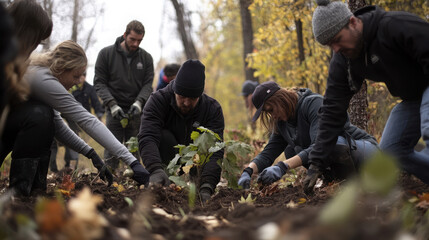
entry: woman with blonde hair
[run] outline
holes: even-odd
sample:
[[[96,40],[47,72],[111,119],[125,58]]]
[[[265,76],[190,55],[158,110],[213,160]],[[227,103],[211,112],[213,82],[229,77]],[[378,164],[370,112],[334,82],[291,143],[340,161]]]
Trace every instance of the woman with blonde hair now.
[[[273,81],[267,81],[256,87],[252,97],[252,101],[257,110],[252,119],[254,122],[261,116],[261,122],[271,134],[269,141],[262,152],[254,158],[247,168],[244,169],[238,184],[244,188],[249,188],[251,177],[253,173],[259,173],[258,181],[264,185],[268,185],[280,179],[289,169],[293,169],[300,166],[309,167],[308,156],[314,143],[317,134],[318,118],[318,113],[319,109],[322,104],[323,97],[306,88],[280,88],[278,84]],[[364,160],[368,158],[378,147],[376,139],[361,129],[347,122],[342,133],[338,136],[336,148],[331,155],[331,165],[323,173],[326,178],[330,180],[339,178],[340,179],[344,178],[356,171]],[[277,158],[283,151],[287,160],[279,161],[276,165],[271,166]]]
[[[60,113],[70,120],[74,122],[104,147],[126,162],[134,171],[134,179],[141,184],[146,184],[149,178],[149,174],[140,163],[111,133],[98,119],[83,108],[67,90],[79,82],[80,77],[86,69],[87,59],[84,50],[76,43],[72,41],[64,41],[52,50],[33,59],[24,77],[28,82],[31,92],[30,98],[22,108],[7,121],[7,129],[3,137],[7,144],[0,154],[1,160],[11,150],[13,150],[10,174],[10,187],[14,188],[19,194],[28,195],[37,190],[46,191],[46,179],[49,163],[50,147],[54,137],[67,146],[91,159],[94,165],[100,172],[102,178],[106,177],[110,185],[114,179],[112,175],[96,152],[73,132],[62,120]]]

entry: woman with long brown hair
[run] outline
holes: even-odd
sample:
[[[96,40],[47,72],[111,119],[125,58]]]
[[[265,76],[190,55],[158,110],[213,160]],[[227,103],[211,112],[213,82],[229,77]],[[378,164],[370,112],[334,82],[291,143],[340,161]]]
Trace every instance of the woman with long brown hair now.
[[[314,143],[317,134],[318,118],[318,112],[323,100],[322,96],[313,92],[309,89],[303,88],[280,88],[278,84],[273,81],[269,81],[263,83],[256,88],[252,97],[252,101],[257,110],[252,120],[255,121],[260,117],[262,123],[271,134],[269,141],[262,152],[254,158],[247,168],[243,172],[239,180],[238,184],[244,188],[249,188],[251,177],[253,173],[259,173],[258,182],[267,185],[279,180],[289,169],[293,169],[300,166],[309,167],[308,156]],[[329,169],[325,169],[324,176],[328,178],[343,178],[356,171],[364,160],[368,158],[378,147],[376,139],[361,129],[347,122],[344,127],[344,129],[338,136],[336,148],[331,155],[332,164]],[[287,160],[279,161],[277,165],[271,166],[277,158],[283,151]]]

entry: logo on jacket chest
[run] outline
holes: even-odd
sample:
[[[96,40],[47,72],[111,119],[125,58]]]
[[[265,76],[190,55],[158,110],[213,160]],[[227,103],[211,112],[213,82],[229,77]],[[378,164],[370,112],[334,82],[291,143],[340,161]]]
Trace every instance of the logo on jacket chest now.
[[[136,66],[138,68],[136,69],[142,70],[143,68],[143,64],[140,62],[138,62]]]
[[[379,58],[377,55],[373,54],[374,55],[371,55],[370,59],[372,64],[377,64],[375,63],[379,62],[380,59]]]

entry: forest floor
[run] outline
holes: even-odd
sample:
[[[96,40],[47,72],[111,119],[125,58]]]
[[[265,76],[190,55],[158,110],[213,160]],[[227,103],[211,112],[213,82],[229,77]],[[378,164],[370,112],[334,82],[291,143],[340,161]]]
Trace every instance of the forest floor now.
[[[374,194],[360,193],[356,199],[347,196],[336,202],[333,208],[329,208],[329,203],[340,197],[335,197],[348,181],[321,184],[311,196],[305,194],[300,183],[302,176],[299,172],[295,183],[280,182],[264,188],[254,187],[247,191],[219,186],[209,202],[202,204],[197,197],[193,207],[189,202],[189,190],[174,186],[164,187],[138,188],[132,180],[122,177],[116,178],[117,183],[109,187],[93,173],[75,175],[69,170],[49,175],[47,193],[41,196],[23,197],[14,197],[7,191],[8,179],[0,181],[1,194],[0,199],[0,236],[15,239],[197,239],[220,240],[244,239],[248,240],[261,239],[429,239],[429,230],[426,212],[429,204],[427,197],[429,187],[414,177],[407,174],[400,174],[397,184],[389,193],[382,196]],[[328,217],[331,211],[334,217]],[[344,206],[341,202],[349,203]],[[252,200],[242,201],[247,198]]]

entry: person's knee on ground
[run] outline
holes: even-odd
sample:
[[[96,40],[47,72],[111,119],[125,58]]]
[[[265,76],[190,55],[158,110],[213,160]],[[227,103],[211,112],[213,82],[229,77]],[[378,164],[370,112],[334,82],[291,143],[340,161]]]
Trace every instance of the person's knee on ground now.
[[[323,176],[331,181],[336,179],[340,180],[345,179],[356,173],[357,173],[357,167],[355,162],[352,157],[351,153],[352,149],[347,145],[337,144],[333,150],[330,156],[331,163],[330,167],[330,171],[324,171]]]

